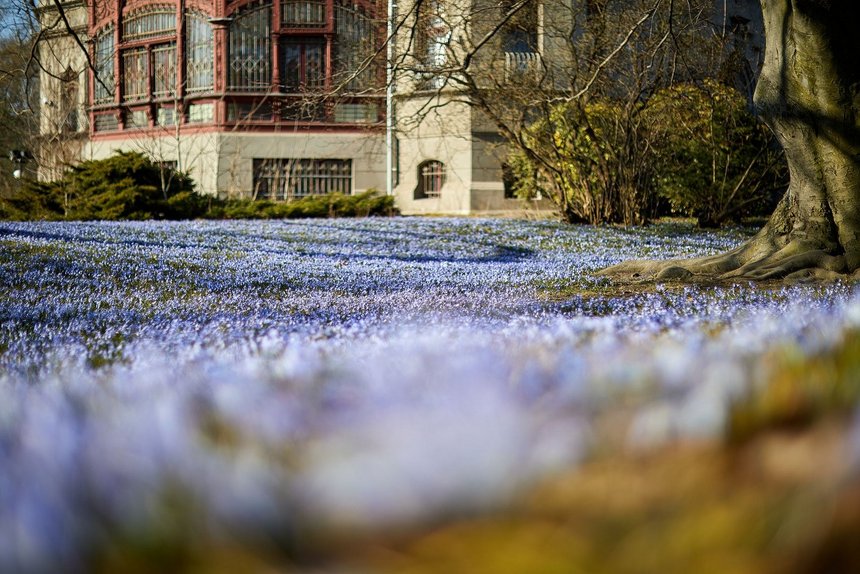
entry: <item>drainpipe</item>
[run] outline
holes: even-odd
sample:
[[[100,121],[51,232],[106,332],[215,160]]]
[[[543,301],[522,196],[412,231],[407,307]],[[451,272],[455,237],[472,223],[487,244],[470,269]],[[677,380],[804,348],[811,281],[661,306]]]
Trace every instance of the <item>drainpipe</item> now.
[[[388,0],[387,7],[386,74],[386,195],[392,196],[394,185],[394,103],[393,99],[394,91],[394,23],[396,4],[396,0]]]

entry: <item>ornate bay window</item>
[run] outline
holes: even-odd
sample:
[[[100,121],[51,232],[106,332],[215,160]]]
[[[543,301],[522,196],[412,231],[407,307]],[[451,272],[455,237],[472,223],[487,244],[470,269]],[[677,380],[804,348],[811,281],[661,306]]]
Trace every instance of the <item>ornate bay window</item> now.
[[[123,13],[123,3],[117,3],[112,21],[91,32],[93,43],[93,111],[93,131],[140,130],[172,125],[195,124],[252,124],[255,131],[287,122],[303,124],[375,124],[380,121],[382,77],[378,55],[381,21],[374,20],[377,1],[366,0],[240,0],[212,4],[190,2],[189,10],[181,11],[182,3],[160,0],[153,4],[139,0]]]
[[[267,91],[271,86],[271,49],[270,45],[271,29],[271,6],[268,2],[243,8],[230,25],[229,38],[229,54],[228,89],[239,91]]]

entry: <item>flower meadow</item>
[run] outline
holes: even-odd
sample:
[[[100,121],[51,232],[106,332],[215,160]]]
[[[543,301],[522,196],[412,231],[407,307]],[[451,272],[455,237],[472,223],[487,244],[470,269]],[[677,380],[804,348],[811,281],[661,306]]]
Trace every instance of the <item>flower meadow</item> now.
[[[608,448],[643,453],[681,442],[718,440],[726,431],[732,407],[768,380],[775,348],[810,357],[829,351],[860,326],[860,296],[850,284],[614,287],[593,272],[625,259],[697,256],[727,250],[749,235],[743,230],[702,233],[671,223],[640,229],[570,226],[548,221],[428,218],[373,218],[356,220],[102,223],[0,223],[0,572],[86,572],[125,553],[154,560],[176,548],[242,547],[301,564],[308,546],[331,533],[379,532],[498,510],[537,481],[573,468]],[[607,433],[601,421],[620,410],[624,420]]]

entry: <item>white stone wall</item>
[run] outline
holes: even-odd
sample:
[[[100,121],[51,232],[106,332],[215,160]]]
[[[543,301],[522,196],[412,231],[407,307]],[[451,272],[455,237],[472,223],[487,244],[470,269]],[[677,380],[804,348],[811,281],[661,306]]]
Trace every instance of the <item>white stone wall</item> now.
[[[384,191],[385,186],[384,173],[385,160],[384,135],[380,133],[333,134],[235,133],[208,132],[184,134],[180,131],[179,135],[166,133],[154,136],[141,133],[137,136],[91,141],[87,147],[86,156],[92,159],[106,158],[118,151],[135,151],[144,153],[158,161],[176,162],[180,169],[187,170],[195,181],[199,192],[211,195],[248,195],[253,187],[253,159],[258,158],[286,158],[353,159],[353,192],[360,192],[372,188]]]

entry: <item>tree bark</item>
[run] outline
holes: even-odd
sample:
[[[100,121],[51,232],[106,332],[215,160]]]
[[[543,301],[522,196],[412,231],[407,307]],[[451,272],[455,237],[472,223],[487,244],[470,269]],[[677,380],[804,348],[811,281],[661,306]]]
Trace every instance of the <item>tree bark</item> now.
[[[603,271],[603,275],[629,280],[679,279],[684,280],[809,278],[830,278],[860,271],[860,0],[761,0],[765,24],[766,44],[765,59],[755,92],[755,103],[760,114],[776,134],[785,151],[791,177],[789,188],[768,223],[754,238],[731,252],[707,258],[656,262],[640,261],[627,262]]]

